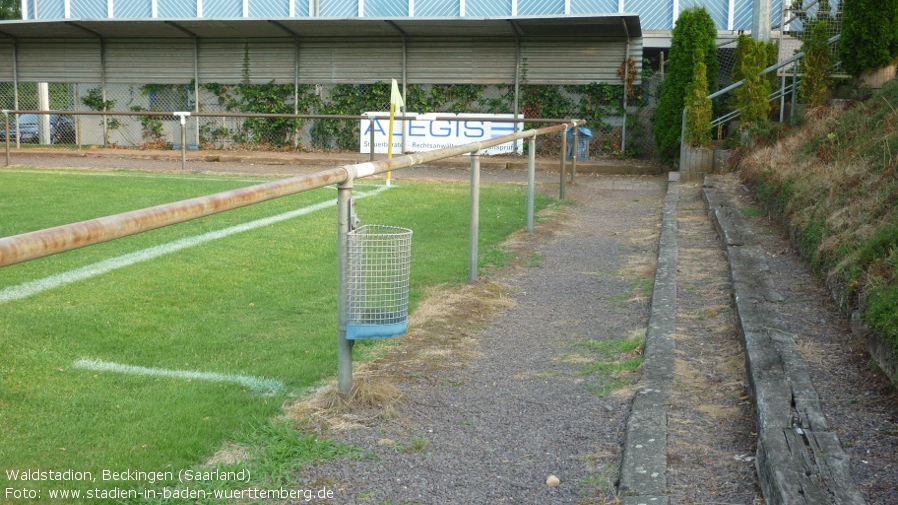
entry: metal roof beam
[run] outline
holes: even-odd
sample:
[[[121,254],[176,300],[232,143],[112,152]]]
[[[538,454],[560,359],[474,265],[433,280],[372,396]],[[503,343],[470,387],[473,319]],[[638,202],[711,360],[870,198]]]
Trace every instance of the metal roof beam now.
[[[165,21],[165,24],[172,27],[190,37],[194,39],[199,39],[199,37],[194,33],[187,29],[172,21]]]
[[[270,24],[278,28],[292,37],[296,39],[300,38],[300,35],[289,28],[280,22],[275,20],[267,20]]]
[[[95,31],[85,27],[73,21],[65,21],[64,24],[70,26],[74,27],[97,38],[102,40],[104,37],[99,33]]]

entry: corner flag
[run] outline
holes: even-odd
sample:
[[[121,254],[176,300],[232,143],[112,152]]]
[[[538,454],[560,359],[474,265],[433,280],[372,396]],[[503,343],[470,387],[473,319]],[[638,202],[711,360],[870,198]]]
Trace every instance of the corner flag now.
[[[404,101],[396,80],[392,78],[392,83],[390,103],[398,109],[404,106]]]

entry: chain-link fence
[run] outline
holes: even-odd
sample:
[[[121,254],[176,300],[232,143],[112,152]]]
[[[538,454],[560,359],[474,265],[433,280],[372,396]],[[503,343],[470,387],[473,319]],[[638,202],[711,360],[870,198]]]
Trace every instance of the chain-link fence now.
[[[358,115],[389,110],[389,89],[386,83],[354,85],[343,84],[317,85],[186,83],[182,84],[62,83],[0,83],[0,106],[7,110],[51,110],[59,112],[49,116],[52,125],[45,128],[46,115],[19,117],[19,124],[37,122],[39,131],[49,130],[49,135],[24,135],[11,125],[11,138],[26,144],[62,144],[153,149],[180,148],[182,136],[178,117],[137,115],[144,112],[186,112],[204,114],[186,121],[186,148],[294,151],[332,150],[359,151],[361,130],[359,121],[286,117],[233,117],[234,113],[277,115]],[[585,118],[593,134],[589,148],[590,156],[650,157],[654,154],[649,125],[659,81],[646,70],[630,89],[624,106],[625,85],[599,83],[583,86],[521,85],[518,105],[523,117]],[[443,85],[413,85],[406,88],[406,108],[413,113],[513,114],[515,107],[513,86]],[[560,155],[560,138],[542,138],[537,144],[538,154]],[[73,111],[137,113],[133,115],[82,115],[64,114]],[[540,126],[529,123],[525,128]]]

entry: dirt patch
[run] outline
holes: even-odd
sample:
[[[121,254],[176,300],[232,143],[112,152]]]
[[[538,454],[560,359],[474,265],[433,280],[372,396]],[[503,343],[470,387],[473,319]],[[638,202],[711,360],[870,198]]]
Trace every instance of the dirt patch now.
[[[727,259],[702,202],[698,185],[681,184],[678,214],[677,330],[674,336],[677,350],[671,408],[669,412],[668,457],[670,504],[718,503],[751,504],[760,499],[760,491],[756,483],[754,464],[755,443],[752,409],[744,380],[744,357],[735,324]]]

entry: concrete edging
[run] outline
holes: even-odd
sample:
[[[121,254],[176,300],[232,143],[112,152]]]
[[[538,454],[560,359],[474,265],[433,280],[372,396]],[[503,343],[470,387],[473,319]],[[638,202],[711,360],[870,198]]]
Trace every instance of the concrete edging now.
[[[758,437],[756,465],[764,499],[770,505],[815,504],[829,503],[858,505],[867,503],[851,476],[848,457],[844,454],[837,436],[830,432],[808,373],[806,363],[797,350],[793,333],[776,306],[784,300],[771,286],[765,254],[745,225],[740,210],[730,202],[717,177],[706,176],[703,191],[709,214],[725,247],[730,265],[738,326],[745,350],[747,374],[755,404]]]
[[[667,505],[667,417],[674,371],[675,342],[672,337],[674,332],[677,307],[676,296],[676,277],[678,253],[677,242],[677,207],[679,196],[678,173],[672,172],[669,176],[667,195],[664,204],[657,264],[650,317],[646,337],[642,378],[627,420],[625,441],[621,466],[621,476],[618,487],[620,493],[627,496],[624,500],[624,505]]]

